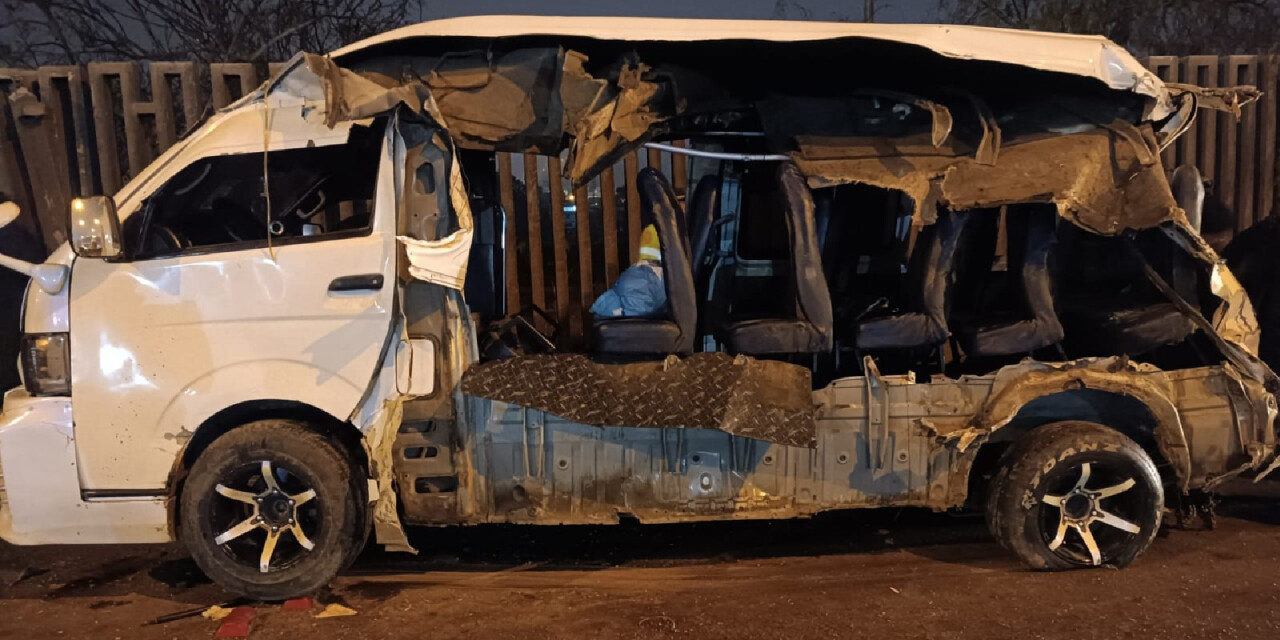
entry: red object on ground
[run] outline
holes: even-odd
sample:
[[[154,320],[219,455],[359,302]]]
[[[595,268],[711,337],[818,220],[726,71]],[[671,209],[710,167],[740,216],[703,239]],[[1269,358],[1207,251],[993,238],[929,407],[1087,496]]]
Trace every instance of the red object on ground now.
[[[283,610],[311,610],[313,602],[311,598],[307,597],[301,597],[288,600],[283,603]]]
[[[249,636],[250,624],[257,612],[250,606],[241,606],[235,608],[223,621],[215,635],[218,638],[243,638]]]

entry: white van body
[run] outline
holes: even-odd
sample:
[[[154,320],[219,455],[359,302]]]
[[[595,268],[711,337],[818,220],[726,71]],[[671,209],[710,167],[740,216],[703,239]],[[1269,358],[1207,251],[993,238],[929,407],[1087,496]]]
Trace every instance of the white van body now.
[[[39,395],[20,387],[6,393],[0,427],[0,538],[16,544],[149,543],[175,539],[175,504],[193,440],[288,409],[334,425],[363,448],[380,543],[395,542],[399,521],[390,460],[423,436],[401,431],[402,423],[430,423],[430,410],[414,416],[403,402],[421,397],[451,402],[448,460],[457,496],[444,499],[402,477],[397,491],[422,493],[415,522],[427,524],[604,522],[627,512],[646,521],[809,515],[825,509],[900,504],[942,508],[963,506],[976,450],[990,433],[1015,421],[1036,397],[1083,389],[1134,400],[1143,410],[1182,490],[1210,488],[1220,477],[1262,467],[1275,453],[1275,397],[1246,375],[1258,337],[1246,296],[1221,264],[1213,270],[1214,293],[1225,302],[1211,332],[1230,362],[1173,371],[1113,358],[1047,363],[1025,360],[994,373],[917,383],[915,376],[881,376],[868,358],[866,376],[846,376],[812,392],[818,433],[810,447],[771,443],[713,430],[585,424],[507,402],[465,397],[457,382],[477,357],[476,329],[461,293],[471,235],[469,200],[456,161],[437,183],[451,198],[458,228],[449,234],[405,233],[408,195],[414,186],[397,110],[370,118],[336,119],[327,79],[296,57],[276,79],[215,115],[136,176],[113,199],[120,222],[125,226],[184,171],[226,158],[259,159],[271,152],[341,150],[359,135],[377,135],[379,143],[367,224],[340,232],[247,238],[238,244],[137,259],[79,258],[64,244],[47,261],[70,269],[65,286],[28,288],[22,329],[27,336],[63,335],[68,342],[70,393]],[[760,39],[779,43],[863,37],[913,46],[953,59],[993,61],[1087,79],[1146,101],[1143,123],[1159,120],[1176,130],[1183,116],[1160,81],[1123,50],[1100,38],[938,26],[845,25],[602,18],[483,17],[438,21],[394,31],[333,53],[332,59],[412,38],[540,36],[669,42]],[[421,333],[405,310],[408,284],[432,288],[439,332]],[[448,129],[430,97],[416,107]],[[209,169],[183,189],[196,189]]]

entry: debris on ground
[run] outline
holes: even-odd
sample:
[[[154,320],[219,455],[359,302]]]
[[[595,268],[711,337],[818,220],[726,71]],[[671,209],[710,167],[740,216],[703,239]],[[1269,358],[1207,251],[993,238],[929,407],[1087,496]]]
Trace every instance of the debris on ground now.
[[[312,608],[313,602],[312,598],[308,597],[301,597],[288,600],[283,603],[282,608],[289,611],[309,610]]]
[[[326,618],[352,616],[356,615],[357,611],[353,609],[337,603],[330,603],[320,612],[313,617],[318,618]]]
[[[216,638],[243,638],[249,635],[251,623],[257,612],[250,606],[240,606],[233,609],[223,620],[215,635]]]
[[[217,605],[213,605],[204,610],[200,615],[205,618],[214,621],[220,621],[227,617],[233,610],[232,608],[228,608]]]

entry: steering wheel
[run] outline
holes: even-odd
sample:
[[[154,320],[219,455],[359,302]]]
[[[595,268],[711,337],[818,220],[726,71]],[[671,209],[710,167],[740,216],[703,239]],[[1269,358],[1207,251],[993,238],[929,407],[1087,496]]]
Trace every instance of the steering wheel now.
[[[208,215],[214,219],[227,235],[236,241],[260,240],[266,238],[267,228],[262,219],[251,210],[228,198],[217,198],[211,204],[211,210]]]
[[[172,188],[173,190],[171,195],[176,196],[185,196],[206,180],[211,173],[213,167],[213,163],[206,163],[200,173],[192,178],[187,184],[179,186],[175,184]]]
[[[146,244],[149,254],[164,254],[173,253],[192,246],[191,241],[168,227],[153,223],[148,230]]]

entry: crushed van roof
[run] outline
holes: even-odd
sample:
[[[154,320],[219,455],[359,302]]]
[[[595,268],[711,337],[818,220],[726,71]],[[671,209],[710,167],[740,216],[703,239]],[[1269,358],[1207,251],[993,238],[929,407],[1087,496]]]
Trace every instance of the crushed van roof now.
[[[1012,64],[1042,70],[1095,78],[1113,89],[1130,91],[1157,99],[1153,120],[1168,114],[1164,83],[1122,47],[1104,37],[970,26],[756,20],[680,19],[673,18],[488,15],[433,20],[395,29],[337,49],[329,54],[337,59],[389,43],[419,38],[444,37],[497,38],[527,36],[563,36],[625,41],[662,41],[685,42],[728,40],[753,40],[779,42],[819,41],[853,37],[896,42],[923,47],[946,57]]]

